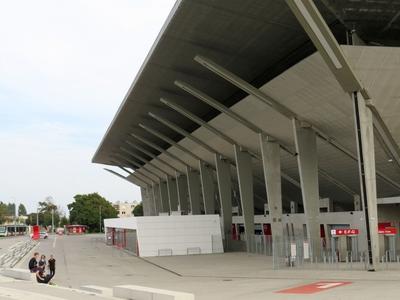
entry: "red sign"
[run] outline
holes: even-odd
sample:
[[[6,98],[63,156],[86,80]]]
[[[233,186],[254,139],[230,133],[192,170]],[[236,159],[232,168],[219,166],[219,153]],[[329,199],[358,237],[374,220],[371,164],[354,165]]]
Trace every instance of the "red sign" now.
[[[324,281],[319,281],[321,282],[316,282],[308,285],[304,285],[275,292],[277,293],[288,294],[312,294],[328,290],[334,288],[346,285],[351,284],[351,282],[346,282]]]
[[[32,229],[33,230],[32,235],[32,239],[37,240],[40,238],[40,227],[38,225],[34,225]]]
[[[383,229],[379,228],[378,231],[379,234],[392,235],[396,235],[397,233],[397,229],[394,227],[387,227]]]
[[[346,236],[359,235],[359,229],[349,229],[345,228],[347,229],[332,229],[331,231],[331,235],[334,236]]]

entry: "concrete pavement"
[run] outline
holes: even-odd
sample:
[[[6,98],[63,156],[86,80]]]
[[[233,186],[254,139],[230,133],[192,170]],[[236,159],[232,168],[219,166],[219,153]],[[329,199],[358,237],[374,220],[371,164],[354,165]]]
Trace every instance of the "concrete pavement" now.
[[[400,272],[396,270],[376,272],[328,270],[307,270],[291,269],[273,270],[271,266],[271,259],[265,256],[249,255],[245,253],[232,253],[216,255],[157,257],[145,260],[137,258],[106,245],[100,241],[101,235],[88,235],[86,236],[50,236],[48,240],[42,240],[37,250],[47,255],[54,254],[57,260],[57,269],[54,281],[60,286],[78,288],[83,285],[97,285],[107,287],[124,284],[132,284],[185,292],[194,293],[197,300],[205,300],[244,299],[248,300],[271,299],[320,299],[324,300],[343,299],[397,299],[400,292]],[[337,282],[350,282],[350,284],[327,289],[322,286],[320,292],[313,294],[281,294],[276,292],[286,289],[315,283],[320,281]],[[0,287],[21,289],[27,283],[19,282],[12,282],[4,283],[0,282]],[[42,288],[36,284],[32,284],[35,289]],[[28,256],[22,264],[27,264]]]

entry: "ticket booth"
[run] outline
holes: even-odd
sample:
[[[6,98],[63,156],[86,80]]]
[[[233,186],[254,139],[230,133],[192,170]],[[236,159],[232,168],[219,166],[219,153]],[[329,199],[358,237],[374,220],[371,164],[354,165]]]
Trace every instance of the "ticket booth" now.
[[[392,262],[396,261],[396,241],[397,229],[394,227],[385,227],[379,226],[378,233],[379,233],[380,255],[385,257],[385,261]]]
[[[348,261],[353,261],[357,259],[358,255],[358,243],[359,229],[351,228],[345,228],[341,229],[340,228],[336,229],[331,229],[331,243],[332,253],[337,261],[343,262]]]

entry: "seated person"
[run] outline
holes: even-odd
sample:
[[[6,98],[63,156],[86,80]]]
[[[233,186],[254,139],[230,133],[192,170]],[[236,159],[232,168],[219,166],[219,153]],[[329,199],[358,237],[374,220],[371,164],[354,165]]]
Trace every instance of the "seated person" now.
[[[35,252],[33,256],[30,260],[28,266],[29,269],[31,273],[33,273],[37,272],[38,268],[38,264],[37,261],[39,257],[39,253],[37,252]]]
[[[39,269],[36,273],[36,278],[38,283],[48,284],[52,278],[53,276],[48,274],[47,276],[42,269]]]
[[[46,262],[46,257],[45,255],[41,255],[41,257],[38,263],[39,268],[43,269],[44,271],[47,263]]]

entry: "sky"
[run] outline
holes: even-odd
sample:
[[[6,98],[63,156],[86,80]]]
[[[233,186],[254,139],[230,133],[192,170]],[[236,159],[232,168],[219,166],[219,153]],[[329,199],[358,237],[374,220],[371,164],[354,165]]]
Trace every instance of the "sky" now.
[[[75,194],[98,192],[111,202],[140,200],[140,191],[138,187],[103,170],[103,166],[90,163],[92,158],[105,132],[174,4],[173,0],[0,0],[0,201],[22,203],[27,207],[28,212],[36,211],[37,203],[49,196],[67,213],[67,204],[72,202]]]

